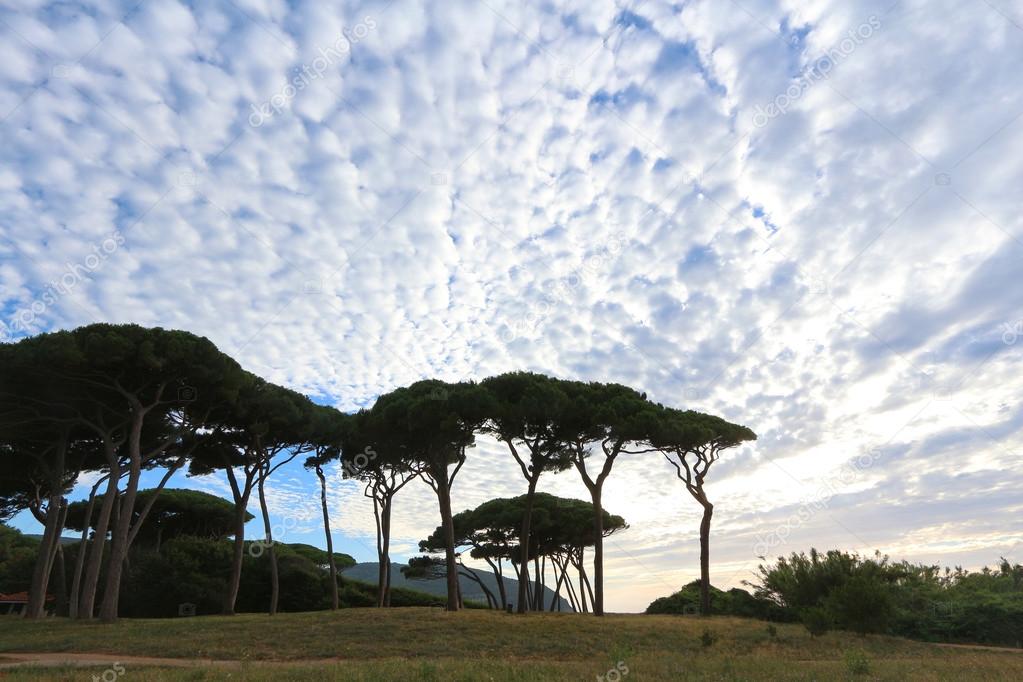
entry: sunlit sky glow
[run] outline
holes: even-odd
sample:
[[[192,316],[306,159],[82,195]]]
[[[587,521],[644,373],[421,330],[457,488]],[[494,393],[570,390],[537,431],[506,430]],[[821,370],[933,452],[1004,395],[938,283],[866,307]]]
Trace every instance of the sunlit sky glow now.
[[[716,504],[711,577],[724,588],[750,578],[759,558],[817,546],[974,567],[1008,556],[1023,562],[1023,408],[1019,405],[1023,314],[1023,88],[1023,8],[1009,0],[600,2],[297,2],[246,0],[181,3],[170,0],[51,4],[29,0],[0,7],[0,333],[8,339],[100,321],[181,328],[207,337],[253,372],[347,411],[370,405],[378,394],[425,377],[476,379],[515,368],[632,385],[667,404],[713,412],[754,428],[759,442],[728,453],[711,474],[707,490]],[[698,509],[663,459],[623,456],[606,486],[605,505],[632,525],[607,543],[608,608],[634,611],[698,576]],[[482,439],[454,485],[456,510],[526,490],[517,468],[500,445]],[[285,540],[322,544],[315,479],[297,463],[273,479],[271,503]],[[352,483],[331,480],[331,511],[340,550],[374,561],[372,508]],[[416,482],[395,501],[396,561],[403,561],[439,522],[432,490]],[[585,498],[586,491],[572,471],[541,479],[540,490]],[[172,483],[230,496],[222,476],[188,480],[179,474]],[[33,533],[39,527],[23,515],[15,523]]]

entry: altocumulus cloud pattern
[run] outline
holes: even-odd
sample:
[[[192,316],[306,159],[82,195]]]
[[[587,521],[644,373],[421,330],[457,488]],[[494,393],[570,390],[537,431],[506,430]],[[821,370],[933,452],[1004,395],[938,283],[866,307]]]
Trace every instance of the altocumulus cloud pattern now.
[[[206,336],[253,371],[346,409],[367,405],[381,392],[429,375],[454,381],[519,368],[643,387],[657,401],[714,412],[753,426],[761,440],[730,455],[717,472],[715,583],[738,584],[763,555],[830,546],[973,566],[1018,549],[1023,463],[1020,404],[1023,141],[1023,8],[1009,0],[843,2],[554,2],[325,2],[133,0],[89,3],[13,2],[0,9],[0,328],[4,340],[101,320],[178,327]],[[634,529],[608,542],[609,609],[637,609],[696,576],[695,509],[669,471],[652,479],[647,459],[623,459],[604,496]],[[520,491],[511,460],[486,441],[495,458],[472,458],[455,491],[457,509]],[[419,511],[433,493],[421,485],[396,506],[395,535],[406,552],[437,523]],[[339,529],[352,538],[372,536],[372,515],[360,492],[334,477]],[[300,481],[284,479],[273,490],[278,515],[302,497]],[[586,497],[574,475],[542,482],[548,493]]]

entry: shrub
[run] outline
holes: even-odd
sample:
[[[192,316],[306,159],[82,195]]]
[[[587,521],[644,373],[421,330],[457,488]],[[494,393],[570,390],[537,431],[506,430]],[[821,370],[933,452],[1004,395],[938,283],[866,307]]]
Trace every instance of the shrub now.
[[[716,642],[718,638],[716,634],[711,632],[705,628],[701,636],[701,643],[704,648],[712,646]]]
[[[828,596],[826,604],[837,627],[853,631],[861,634],[886,632],[892,616],[892,601],[887,584],[862,576],[855,576],[833,590]]]
[[[831,629],[832,621],[831,617],[827,609],[820,607],[809,607],[802,610],[801,615],[801,621],[812,637],[817,637],[826,633]]]

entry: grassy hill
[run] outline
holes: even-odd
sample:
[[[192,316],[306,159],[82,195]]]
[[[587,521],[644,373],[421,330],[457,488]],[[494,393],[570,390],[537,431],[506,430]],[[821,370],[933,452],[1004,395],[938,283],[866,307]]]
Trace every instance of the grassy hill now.
[[[108,671],[116,661],[124,667],[124,680],[308,680],[313,679],[376,680],[593,680],[615,669],[623,680],[1008,680],[1023,680],[1023,652],[934,645],[888,637],[832,633],[814,640],[798,625],[776,625],[773,635],[764,621],[721,617],[707,618],[616,614],[602,619],[576,614],[532,614],[524,616],[477,610],[448,613],[436,608],[366,609],[331,612],[151,620],[125,620],[110,626],[54,620],[35,622],[0,616],[0,667],[11,652],[98,652],[89,671],[67,667],[0,670],[5,680],[82,679]],[[128,656],[160,656],[168,660],[146,660]]]
[[[447,594],[446,580],[442,579],[424,580],[407,580],[401,571],[402,564],[391,563],[391,588],[403,588],[443,597]],[[358,563],[342,571],[343,577],[377,585],[379,563],[375,562]],[[465,577],[459,577],[463,599],[486,605],[487,601],[485,594],[478,584]],[[474,572],[491,591],[496,599],[499,599],[497,581],[491,571],[468,569]],[[504,581],[508,602],[514,606],[517,602],[518,580],[505,577]],[[544,604],[549,607],[554,597],[554,592],[549,588],[544,589]],[[573,612],[567,599],[561,597],[561,612]]]

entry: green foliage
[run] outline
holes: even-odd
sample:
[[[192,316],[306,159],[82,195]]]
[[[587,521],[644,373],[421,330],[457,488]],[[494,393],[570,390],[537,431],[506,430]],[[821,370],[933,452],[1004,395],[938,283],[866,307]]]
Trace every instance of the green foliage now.
[[[802,623],[812,637],[818,637],[828,632],[832,627],[832,617],[829,611],[822,607],[812,606],[803,608],[800,612],[799,616]]]
[[[286,545],[291,551],[304,557],[319,566],[324,568],[329,565],[327,552],[311,545],[296,543]],[[335,552],[334,557],[336,568],[340,571],[355,565],[357,563],[355,559],[347,554]]]
[[[936,566],[891,563],[886,557],[863,558],[855,554],[833,551],[822,554],[812,550],[808,556],[802,553],[779,559],[775,565],[760,567],[760,580],[756,586],[756,596],[773,601],[785,610],[798,613],[805,620],[809,611],[839,628],[862,633],[881,632],[930,641],[958,642],[1013,646],[1023,644],[1023,566],[1002,559],[997,568],[971,572],[960,569],[943,571]]]
[[[0,523],[0,593],[11,593],[29,590],[34,565],[38,551],[39,541],[34,538],[25,537],[19,530]]]
[[[137,543],[144,545],[155,545],[158,540],[165,542],[173,538],[184,535],[217,539],[225,538],[234,532],[234,504],[214,495],[197,490],[168,488],[158,492],[153,489],[139,490],[136,500],[136,512],[141,510],[155,494],[156,499],[138,534]],[[66,527],[78,531],[83,530],[88,503],[85,499],[68,505]],[[90,528],[95,526],[104,495],[99,493],[95,500]],[[246,513],[246,522],[254,517]]]
[[[770,600],[757,597],[742,589],[734,588],[726,592],[711,586],[710,591],[712,612],[717,615],[725,615],[756,618],[781,621],[792,620],[792,615]],[[677,592],[669,596],[656,599],[646,609],[646,614],[698,615],[700,611],[700,581],[695,579]]]
[[[826,607],[835,619],[837,628],[855,631],[861,634],[887,632],[893,611],[892,596],[892,589],[890,585],[865,575],[855,575],[829,593],[826,600]]]

